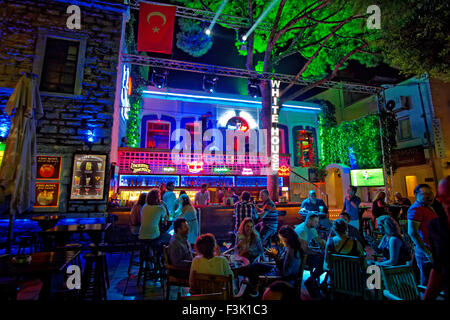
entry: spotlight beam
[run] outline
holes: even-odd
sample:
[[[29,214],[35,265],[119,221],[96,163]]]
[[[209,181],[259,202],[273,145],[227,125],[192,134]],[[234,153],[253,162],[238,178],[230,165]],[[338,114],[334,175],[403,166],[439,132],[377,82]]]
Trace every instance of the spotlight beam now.
[[[246,41],[249,36],[263,19],[264,19],[273,7],[279,0],[272,0],[272,1],[269,5],[258,18],[251,28],[249,30],[242,38],[243,41]]]
[[[229,0],[223,0],[220,6],[219,7],[217,12],[216,12],[214,17],[208,28],[207,30],[206,28],[206,34],[209,36],[217,20],[224,8],[228,1]]]

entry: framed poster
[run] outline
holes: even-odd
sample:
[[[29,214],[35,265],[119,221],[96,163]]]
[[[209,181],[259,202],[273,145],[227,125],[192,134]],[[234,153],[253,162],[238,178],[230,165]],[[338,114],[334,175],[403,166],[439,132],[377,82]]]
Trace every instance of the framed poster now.
[[[34,208],[42,208],[59,207],[59,191],[60,183],[36,183],[35,192],[35,201]]]
[[[56,156],[51,156],[37,155],[37,164],[36,169],[37,167],[36,178],[38,180],[60,180],[61,162],[62,157]]]
[[[107,158],[107,154],[75,154],[73,162],[72,177],[70,196],[70,200],[101,200],[104,198],[105,182],[105,174]]]

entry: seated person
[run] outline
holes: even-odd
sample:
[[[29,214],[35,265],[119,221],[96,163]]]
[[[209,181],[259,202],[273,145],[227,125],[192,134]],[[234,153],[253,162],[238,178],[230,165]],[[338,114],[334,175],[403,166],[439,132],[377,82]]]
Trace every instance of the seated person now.
[[[377,218],[377,224],[379,229],[384,235],[381,241],[377,251],[382,253],[386,260],[382,262],[375,262],[375,264],[380,265],[385,265],[394,266],[407,264],[411,259],[411,253],[401,235],[399,225],[390,216],[384,215]]]
[[[400,215],[398,218],[402,220],[405,220],[407,215],[407,212],[410,206],[411,206],[411,202],[408,198],[404,198],[399,192],[396,192],[395,195],[396,201],[395,203],[402,206],[406,206],[402,208],[401,209]]]
[[[332,225],[331,222],[328,217],[328,209],[326,205],[322,199],[318,199],[316,193],[316,191],[312,190],[310,190],[309,195],[309,197],[302,202],[301,207],[299,214],[303,215],[305,215],[301,213],[305,211],[313,211],[317,213],[318,213],[320,219],[319,221],[321,226],[327,229],[330,229]],[[319,214],[319,212],[321,212],[324,214]]]
[[[192,250],[191,246],[188,240],[189,226],[185,218],[179,218],[175,220],[173,227],[174,229],[174,235],[172,238],[168,248],[168,255],[171,265],[181,268],[190,268],[192,261],[193,257]]]
[[[278,280],[270,284],[263,294],[262,300],[284,300],[297,301],[301,300],[300,296],[293,286],[286,282]]]
[[[284,249],[279,253],[275,248],[271,248],[266,251],[266,254],[274,259],[276,263],[277,269],[277,274],[281,276],[282,279],[288,282],[293,285],[297,276],[299,275],[299,271],[301,263],[302,251],[301,244],[297,234],[292,227],[288,226],[283,226],[279,231],[278,236],[279,234],[280,241]]]
[[[270,239],[272,236],[276,235],[278,227],[278,212],[274,203],[269,196],[269,192],[266,188],[260,191],[260,197],[263,202],[263,207],[261,208],[257,207],[258,215],[262,220],[258,225],[259,227],[259,231],[263,245],[265,244],[266,240]]]
[[[139,234],[139,230],[141,223],[141,211],[144,206],[145,206],[147,193],[141,193],[138,201],[133,207],[130,214],[129,219],[129,224],[130,230],[133,235],[137,235]]]
[[[166,221],[169,219],[167,211],[161,202],[160,193],[160,189],[154,188],[148,193],[146,198],[147,204],[143,208],[141,214],[141,224],[139,234],[139,239],[144,240],[151,240],[159,244],[167,244],[170,239],[170,235],[166,232],[160,233],[160,221]]]
[[[264,251],[261,240],[259,234],[255,229],[253,220],[247,216],[242,222],[239,227],[237,238],[237,242],[236,249],[237,254],[246,258],[252,263],[259,257],[264,255]]]
[[[347,255],[349,256],[364,257],[364,251],[361,244],[356,240],[348,236],[348,229],[349,225],[347,223],[344,219],[336,219],[333,224],[333,229],[337,235],[328,239],[325,251],[326,253],[325,261],[328,263],[330,254],[334,254]]]
[[[220,255],[220,249],[213,234],[208,233],[199,236],[195,244],[195,248],[198,254],[193,260],[191,265],[189,283],[190,281],[190,290],[192,293],[199,292],[199,288],[195,288],[194,279],[194,272],[205,274],[219,275],[224,276],[234,276],[226,258]]]
[[[316,249],[313,249],[311,245],[313,240],[323,249],[325,246],[325,241],[320,238],[316,229],[319,224],[319,216],[314,213],[310,213],[307,217],[306,221],[296,227],[294,231],[298,234],[303,251],[308,255],[306,264],[311,268],[311,277],[304,282],[312,298],[318,297],[318,291],[320,280],[320,276],[323,272],[324,257],[322,253]]]

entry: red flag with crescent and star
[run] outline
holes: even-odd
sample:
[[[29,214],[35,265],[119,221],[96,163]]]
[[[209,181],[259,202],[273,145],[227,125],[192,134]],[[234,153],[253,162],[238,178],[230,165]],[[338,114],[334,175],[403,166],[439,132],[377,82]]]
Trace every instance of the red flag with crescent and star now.
[[[175,20],[176,6],[164,6],[145,3],[141,2],[140,5],[138,34],[137,51],[154,52],[168,54],[172,54],[174,24]]]

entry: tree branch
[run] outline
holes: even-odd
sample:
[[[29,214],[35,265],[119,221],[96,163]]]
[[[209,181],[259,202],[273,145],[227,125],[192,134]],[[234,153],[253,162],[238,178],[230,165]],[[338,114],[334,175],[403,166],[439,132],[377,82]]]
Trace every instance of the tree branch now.
[[[321,20],[318,20],[313,18],[309,16],[307,16],[306,19],[312,21],[316,23],[329,24],[336,24],[340,23],[345,20],[335,21],[324,21],[330,17],[330,16]],[[369,16],[370,15],[361,15],[357,16],[354,16],[354,19],[365,18]]]
[[[340,67],[355,53],[362,50],[363,49],[369,45],[365,42],[364,44],[360,46],[355,48],[345,55],[336,65],[331,74],[324,78],[311,84],[306,87],[299,90],[288,96],[284,98],[280,99],[280,103],[281,103],[292,100],[300,96],[310,90],[316,87],[321,85],[323,83],[330,80],[335,77]]]
[[[212,12],[212,10],[201,0],[199,0],[200,4],[203,6],[204,10],[206,10]]]
[[[267,70],[272,66],[269,66],[270,62],[270,58],[273,47],[274,41],[273,43],[273,38],[275,35],[276,30],[285,4],[287,0],[282,0],[278,8],[277,14],[273,24],[271,32],[267,42],[267,47],[265,53],[263,68],[263,72],[267,72]]]

